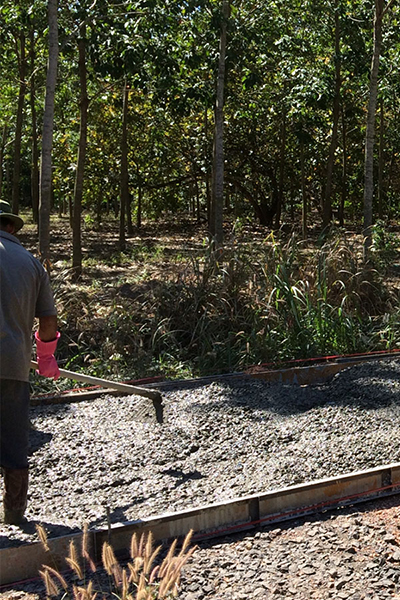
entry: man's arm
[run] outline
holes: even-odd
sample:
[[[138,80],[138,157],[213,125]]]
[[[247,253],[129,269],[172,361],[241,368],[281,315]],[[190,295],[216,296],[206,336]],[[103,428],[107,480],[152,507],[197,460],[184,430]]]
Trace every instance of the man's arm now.
[[[39,317],[39,326],[38,330],[35,334],[36,344],[36,353],[38,365],[38,374],[55,379],[59,378],[59,369],[54,355],[60,334],[57,330],[57,317],[54,315],[49,316]]]
[[[44,342],[47,342],[55,340],[57,336],[57,315],[50,315],[48,316],[39,317],[38,337]]]

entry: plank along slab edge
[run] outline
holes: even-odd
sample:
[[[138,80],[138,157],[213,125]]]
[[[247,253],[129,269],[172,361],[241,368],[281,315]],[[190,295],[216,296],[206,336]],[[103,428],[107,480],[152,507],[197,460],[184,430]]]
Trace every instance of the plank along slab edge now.
[[[89,545],[93,548],[95,561],[100,559],[103,542],[110,541],[115,551],[128,549],[133,533],[141,534],[151,530],[155,541],[163,541],[184,536],[193,528],[196,537],[214,537],[242,530],[254,528],[258,525],[268,525],[343,506],[362,502],[400,493],[400,462],[365,470],[248,496],[236,498],[223,502],[173,513],[168,513],[121,524],[113,524],[110,530],[95,530],[90,532]],[[10,584],[38,576],[38,571],[46,562],[52,566],[56,563],[60,569],[66,569],[64,558],[68,553],[69,542],[73,539],[79,548],[82,537],[81,532],[48,540],[51,552],[47,554],[40,543],[33,543],[0,550],[0,585]]]

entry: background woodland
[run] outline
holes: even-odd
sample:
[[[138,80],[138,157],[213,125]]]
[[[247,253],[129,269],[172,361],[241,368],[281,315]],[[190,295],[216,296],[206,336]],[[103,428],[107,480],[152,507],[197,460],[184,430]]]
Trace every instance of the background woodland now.
[[[395,281],[400,181],[399,80],[400,49],[399,8],[393,1],[296,1],[160,0],[71,2],[4,0],[1,7],[0,194],[27,218],[26,241],[52,270],[64,331],[63,359],[67,366],[134,376],[163,372],[186,375],[240,369],[252,364],[336,353],[390,349],[398,346],[398,296]],[[99,296],[100,271],[106,281]],[[104,277],[111,265],[119,268]]]

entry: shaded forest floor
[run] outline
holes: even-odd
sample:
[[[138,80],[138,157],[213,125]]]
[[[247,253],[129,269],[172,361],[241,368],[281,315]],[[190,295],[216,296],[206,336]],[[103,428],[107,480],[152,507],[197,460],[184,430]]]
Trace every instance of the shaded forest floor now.
[[[148,223],[126,239],[126,249],[122,254],[118,248],[118,222],[112,218],[96,231],[90,218],[85,220],[82,234],[83,274],[79,281],[73,282],[71,266],[72,236],[67,217],[52,216],[51,228],[52,284],[59,312],[61,337],[58,352],[60,365],[68,369],[117,380],[126,380],[162,374],[169,377],[185,377],[241,370],[251,365],[324,355],[398,348],[400,344],[400,238],[397,227],[375,229],[373,263],[367,269],[362,266],[362,238],[358,231],[334,230],[326,241],[319,238],[316,229],[304,243],[298,231],[271,232],[252,223],[226,226],[224,254],[216,260],[208,244],[206,225],[180,216],[160,224]],[[37,231],[28,215],[23,215],[27,223],[18,238],[37,257]],[[71,382],[48,382],[33,376],[36,385],[45,391],[54,388],[71,387]]]

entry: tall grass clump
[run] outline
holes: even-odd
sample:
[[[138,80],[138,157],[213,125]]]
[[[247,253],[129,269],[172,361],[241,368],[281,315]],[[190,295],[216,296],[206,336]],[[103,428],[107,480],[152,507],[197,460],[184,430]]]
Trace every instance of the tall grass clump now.
[[[138,537],[136,533],[131,537],[130,552],[130,560],[124,563],[118,560],[111,545],[105,541],[102,550],[102,565],[97,567],[90,556],[87,527],[85,527],[79,556],[74,541],[70,542],[69,553],[65,560],[70,568],[70,575],[63,574],[56,568],[45,565],[40,573],[46,589],[47,597],[74,600],[90,600],[110,598],[121,600],[158,600],[171,598],[179,596],[179,587],[182,569],[196,550],[195,546],[190,547],[192,532],[187,533],[180,550],[177,554],[177,539],[173,542],[163,559],[159,558],[162,548],[161,544],[155,549],[151,532]],[[38,526],[39,538],[46,551],[50,551],[44,529]]]
[[[391,345],[396,340],[383,337],[378,341],[371,325],[374,319],[379,321],[378,315],[385,315],[387,310],[391,310],[391,300],[376,269],[362,266],[357,250],[337,234],[312,252],[306,249],[295,269],[286,249],[281,247],[273,276],[268,279],[274,284],[269,299],[270,316],[275,320],[276,337],[280,340],[281,346],[288,350],[294,358],[305,358],[319,355],[348,353],[382,348],[382,344]],[[288,243],[296,243],[293,239]],[[369,329],[371,334],[365,335]]]
[[[340,354],[392,347],[400,340],[387,324],[395,321],[386,317],[393,307],[393,299],[387,291],[377,270],[362,265],[357,248],[352,246],[339,235],[334,235],[320,247],[310,247],[293,236],[285,243],[278,242],[271,234],[261,246],[234,246],[226,249],[221,260],[215,263],[209,255],[195,262],[182,286],[169,285],[169,294],[174,301],[160,303],[164,334],[172,337],[177,350],[183,357],[190,350],[199,373],[207,373],[237,370],[256,363],[284,361],[295,358],[306,358],[329,354]],[[162,352],[162,339],[156,340]]]
[[[67,368],[109,378],[130,379],[162,373],[170,377],[185,377],[242,370],[254,364],[281,363],[294,359],[396,348],[400,342],[400,314],[398,297],[386,284],[383,274],[388,260],[394,261],[395,243],[377,231],[372,260],[366,267],[362,262],[360,241],[334,229],[323,242],[305,242],[294,234],[287,238],[278,238],[273,233],[260,240],[236,237],[227,240],[223,251],[216,253],[208,243],[164,271],[168,276],[150,276],[147,271],[105,287],[80,288],[62,285],[57,291],[63,332],[59,355]]]

